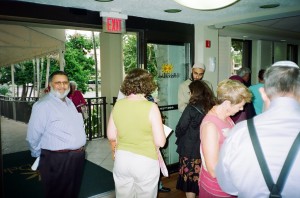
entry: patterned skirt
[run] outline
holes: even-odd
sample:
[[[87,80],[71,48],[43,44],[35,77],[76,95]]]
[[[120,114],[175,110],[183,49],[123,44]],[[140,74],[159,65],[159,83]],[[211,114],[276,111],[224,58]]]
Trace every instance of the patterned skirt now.
[[[176,188],[185,192],[194,192],[197,196],[199,192],[199,188],[198,183],[200,170],[201,164],[201,159],[188,159],[190,158],[180,156],[179,159],[179,174],[177,182]]]

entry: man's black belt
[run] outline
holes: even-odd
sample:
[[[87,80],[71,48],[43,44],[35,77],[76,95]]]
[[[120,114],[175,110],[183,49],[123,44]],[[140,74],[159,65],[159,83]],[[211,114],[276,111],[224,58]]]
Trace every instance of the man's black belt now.
[[[79,149],[75,149],[75,150],[70,149],[56,150],[51,151],[53,152],[58,152],[62,153],[73,152],[80,152],[85,151],[85,147],[81,147]]]

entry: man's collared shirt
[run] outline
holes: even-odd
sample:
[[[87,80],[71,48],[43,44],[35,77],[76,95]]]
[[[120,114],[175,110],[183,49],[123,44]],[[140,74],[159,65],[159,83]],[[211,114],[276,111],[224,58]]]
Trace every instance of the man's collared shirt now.
[[[72,149],[77,149],[85,145],[86,141],[86,137],[84,127],[83,118],[81,114],[82,113],[78,113],[73,103],[69,98],[65,98],[65,102],[54,96],[51,92],[33,105],[31,116],[28,125],[27,136],[26,140],[29,142],[31,153],[33,157],[37,157],[40,155],[41,149],[54,150]]]
[[[216,173],[218,181],[221,187],[225,192],[236,195],[243,198],[252,198],[269,197],[269,192],[264,179],[256,156],[252,144],[249,134],[246,121],[242,121],[233,128],[223,145],[219,157],[219,161],[216,168]],[[300,130],[300,104],[294,99],[286,97],[280,97],[273,100],[270,105],[269,109],[254,118],[254,123],[262,149],[264,155],[272,177],[275,183],[276,183],[284,162],[293,142]],[[300,191],[299,185],[300,171],[300,153],[298,153],[285,184],[281,197],[299,197]]]

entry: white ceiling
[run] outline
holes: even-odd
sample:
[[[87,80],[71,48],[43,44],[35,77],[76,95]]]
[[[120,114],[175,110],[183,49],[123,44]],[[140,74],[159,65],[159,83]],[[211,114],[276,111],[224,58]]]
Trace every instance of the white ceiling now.
[[[261,39],[266,38],[262,34],[266,34],[265,36],[272,36],[272,32],[274,32],[274,38],[283,39],[300,40],[300,0],[240,0],[236,3],[228,7],[222,9],[210,11],[204,11],[188,8],[181,5],[172,0],[115,0],[111,2],[98,2],[94,0],[23,0],[23,1],[43,4],[54,5],[65,7],[80,8],[95,11],[112,12],[119,12],[131,16],[178,22],[193,24],[201,24],[220,29],[220,35],[238,37],[248,36],[249,39],[254,38],[260,38],[258,34],[261,34]],[[271,9],[264,9],[258,7],[267,4],[273,4],[276,3],[280,3],[279,7]],[[180,9],[183,11],[179,13],[167,13],[163,11],[167,9]],[[241,34],[232,34],[234,28],[241,29]],[[266,30],[266,28],[270,28],[273,30]],[[258,32],[254,31],[257,27]],[[245,35],[249,31],[249,34]]]
[[[79,8],[93,11],[106,12],[118,12],[130,16],[193,24],[205,25],[219,30],[219,35],[245,39],[284,40],[291,43],[300,44],[300,0],[240,0],[236,3],[228,7],[222,9],[210,11],[204,11],[187,8],[179,4],[172,0],[115,0],[111,2],[98,2],[94,0],[20,0],[22,1],[43,4],[74,8]],[[42,28],[19,27],[11,26],[8,29],[7,25],[0,25],[0,66],[7,65],[28,57],[20,55],[32,50],[35,56],[47,53],[58,48],[63,38],[62,34],[55,32],[59,30],[49,31],[59,36],[49,36],[49,42],[45,42],[48,30],[42,30]],[[281,6],[273,9],[262,9],[258,7],[264,4],[273,4],[278,2]],[[179,13],[167,13],[163,11],[167,9],[179,9],[183,11]],[[33,41],[32,38],[39,38],[44,39],[43,43],[38,41]],[[17,57],[14,61],[10,61],[9,57]],[[17,40],[10,42],[12,35]],[[13,50],[18,48],[22,51],[17,52]]]

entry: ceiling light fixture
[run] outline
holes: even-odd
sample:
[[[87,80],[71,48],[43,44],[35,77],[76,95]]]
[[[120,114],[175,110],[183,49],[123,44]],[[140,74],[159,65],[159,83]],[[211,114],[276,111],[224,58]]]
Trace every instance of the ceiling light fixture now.
[[[235,3],[240,0],[173,0],[176,2],[184,6],[195,9],[204,10],[214,10],[223,8],[231,5]]]
[[[177,9],[168,9],[164,10],[164,12],[171,13],[178,13],[182,11],[183,10]]]
[[[260,6],[260,8],[267,9],[271,8],[275,8],[281,5],[278,3],[276,4],[268,4]]]

